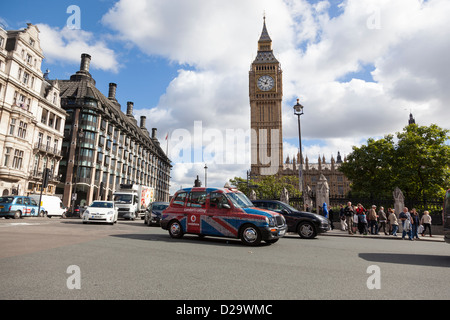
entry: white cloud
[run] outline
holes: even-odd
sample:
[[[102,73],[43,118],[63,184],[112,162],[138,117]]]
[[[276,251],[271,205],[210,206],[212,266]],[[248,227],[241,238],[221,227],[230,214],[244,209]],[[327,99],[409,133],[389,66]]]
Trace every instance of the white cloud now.
[[[275,55],[282,64],[284,92],[283,117],[283,132],[285,140],[297,138],[297,120],[291,108],[298,96],[305,107],[305,114],[302,118],[302,136],[306,153],[314,163],[319,153],[328,159],[332,155],[350,153],[352,145],[359,145],[369,137],[378,137],[401,130],[406,125],[410,109],[419,124],[436,123],[442,127],[449,128],[450,109],[445,107],[450,94],[447,88],[450,78],[450,40],[447,20],[450,4],[447,0],[395,0],[349,0],[341,2],[339,15],[331,19],[328,11],[332,7],[329,1],[310,3],[298,0],[273,1],[241,0],[222,1],[214,0],[169,1],[165,0],[120,0],[102,19],[103,23],[117,32],[119,38],[138,47],[144,53],[163,57],[181,65],[178,75],[168,86],[157,107],[140,112],[154,116],[163,137],[167,131],[183,128],[192,133],[195,121],[201,121],[203,129],[249,129],[248,71],[257,49],[257,43],[262,27],[262,13],[266,11],[268,31],[273,41]],[[191,180],[197,165],[175,164],[172,176],[174,186],[187,177]],[[237,164],[233,166],[217,165],[217,183],[221,185],[226,175],[235,176],[234,172],[245,172],[250,165]],[[344,83],[338,80],[351,73],[360,71],[364,65],[371,65],[375,82],[357,78]],[[287,154],[296,148],[285,143]],[[211,177],[215,170],[211,167]]]
[[[95,57],[91,64],[92,68],[107,71],[111,71],[117,73],[119,69],[119,65],[116,54],[112,49],[108,48],[105,42],[97,39],[95,34],[79,29],[69,29],[67,26],[61,29],[57,28],[53,28],[46,24],[37,24],[40,31],[40,40],[41,46],[45,54],[45,58],[50,62],[61,61],[71,63],[80,63],[80,58],[82,53],[87,53]]]

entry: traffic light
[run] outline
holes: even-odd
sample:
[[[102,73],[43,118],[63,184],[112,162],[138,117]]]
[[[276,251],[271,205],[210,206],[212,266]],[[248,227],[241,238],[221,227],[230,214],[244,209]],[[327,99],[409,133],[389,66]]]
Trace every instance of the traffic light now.
[[[46,168],[43,173],[43,179],[42,188],[47,188],[48,184],[52,177],[51,176],[51,170],[48,168]]]

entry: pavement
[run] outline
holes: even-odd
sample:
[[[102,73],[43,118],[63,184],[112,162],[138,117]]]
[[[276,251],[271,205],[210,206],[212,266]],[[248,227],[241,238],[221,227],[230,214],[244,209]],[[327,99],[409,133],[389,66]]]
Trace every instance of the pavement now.
[[[343,231],[338,228],[333,229],[325,233],[321,233],[320,236],[337,236],[346,237],[363,238],[386,239],[402,240],[402,232],[397,232],[397,236],[389,235],[385,235],[383,231],[377,235],[373,235],[369,233],[366,235],[361,235],[358,231],[352,235],[347,232],[349,231]],[[419,233],[419,240],[415,239],[414,241],[427,241],[440,242],[444,242],[444,235],[433,235],[431,238],[429,235],[421,236]],[[407,235],[404,239],[409,240]]]

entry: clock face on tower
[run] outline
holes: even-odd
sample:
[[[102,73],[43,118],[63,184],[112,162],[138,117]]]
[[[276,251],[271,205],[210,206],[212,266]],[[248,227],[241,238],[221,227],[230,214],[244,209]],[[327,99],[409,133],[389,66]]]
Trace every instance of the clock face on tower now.
[[[263,75],[258,79],[257,84],[258,88],[263,91],[267,91],[271,90],[274,86],[274,80],[271,76],[267,75]]]

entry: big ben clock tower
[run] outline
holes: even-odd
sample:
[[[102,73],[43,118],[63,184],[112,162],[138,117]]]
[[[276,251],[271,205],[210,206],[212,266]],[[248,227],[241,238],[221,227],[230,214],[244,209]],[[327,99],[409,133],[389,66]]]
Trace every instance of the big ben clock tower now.
[[[249,74],[249,91],[251,115],[251,171],[253,175],[270,175],[278,173],[282,170],[283,162],[282,124],[282,72],[280,64],[273,54],[272,45],[272,41],[267,31],[264,17],[263,29],[258,44],[258,50],[257,55],[251,66]]]

